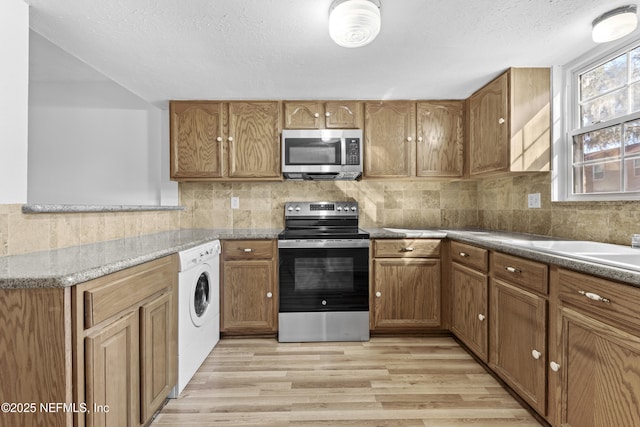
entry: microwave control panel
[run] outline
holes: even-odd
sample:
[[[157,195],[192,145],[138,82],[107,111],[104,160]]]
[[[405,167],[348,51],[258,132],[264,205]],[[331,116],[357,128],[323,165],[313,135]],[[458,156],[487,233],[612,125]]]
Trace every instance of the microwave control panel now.
[[[360,165],[360,140],[357,138],[346,138],[346,165]]]

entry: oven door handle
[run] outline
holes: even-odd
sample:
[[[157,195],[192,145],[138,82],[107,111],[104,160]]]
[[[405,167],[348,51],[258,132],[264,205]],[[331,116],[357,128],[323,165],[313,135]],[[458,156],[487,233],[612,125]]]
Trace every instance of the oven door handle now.
[[[309,248],[307,249],[322,248],[370,248],[370,239],[306,239],[304,240],[278,240],[278,248],[291,249],[302,249]]]

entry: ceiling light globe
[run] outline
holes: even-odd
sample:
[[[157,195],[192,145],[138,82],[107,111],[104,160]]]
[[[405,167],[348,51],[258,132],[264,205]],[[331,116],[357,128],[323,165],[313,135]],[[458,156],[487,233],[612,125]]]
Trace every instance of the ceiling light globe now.
[[[360,47],[368,44],[375,39],[380,30],[381,24],[380,8],[369,0],[346,0],[332,8],[330,12],[329,23],[329,30],[331,38],[339,45],[343,47],[352,48]]]
[[[625,6],[613,10],[602,15],[594,20],[592,24],[593,25],[592,36],[593,41],[597,43],[603,43],[619,39],[629,34],[634,31],[637,25],[637,10],[636,6]]]

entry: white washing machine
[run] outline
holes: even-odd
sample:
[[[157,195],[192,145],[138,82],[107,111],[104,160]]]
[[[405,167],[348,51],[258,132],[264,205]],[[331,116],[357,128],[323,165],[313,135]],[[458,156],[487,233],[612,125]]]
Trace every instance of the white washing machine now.
[[[219,300],[219,274],[220,242],[216,240],[184,251],[179,252],[180,262],[178,288],[178,382],[168,397],[177,398],[219,340],[220,333]]]

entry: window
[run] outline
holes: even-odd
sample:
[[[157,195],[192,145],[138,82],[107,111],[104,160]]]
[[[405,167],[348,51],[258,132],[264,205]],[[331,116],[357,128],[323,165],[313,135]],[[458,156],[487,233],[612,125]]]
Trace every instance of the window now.
[[[569,69],[567,76],[567,94],[569,118],[565,122],[567,139],[563,142],[567,148],[560,151],[558,166],[561,170],[566,165],[559,198],[554,196],[554,200],[597,200],[640,199],[640,39],[615,51],[602,54]]]

